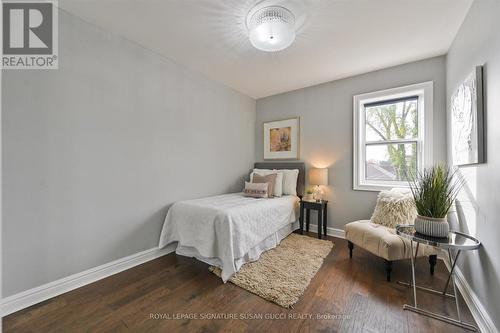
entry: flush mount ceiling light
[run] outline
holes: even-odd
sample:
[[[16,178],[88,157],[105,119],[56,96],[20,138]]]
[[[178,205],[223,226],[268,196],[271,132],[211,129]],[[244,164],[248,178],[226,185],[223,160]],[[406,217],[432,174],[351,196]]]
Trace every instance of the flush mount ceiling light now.
[[[249,34],[249,38],[253,46],[260,50],[268,52],[274,52],[284,50],[292,44],[295,38],[295,15],[288,9],[281,6],[268,6],[255,10],[255,8],[248,13],[247,23]]]

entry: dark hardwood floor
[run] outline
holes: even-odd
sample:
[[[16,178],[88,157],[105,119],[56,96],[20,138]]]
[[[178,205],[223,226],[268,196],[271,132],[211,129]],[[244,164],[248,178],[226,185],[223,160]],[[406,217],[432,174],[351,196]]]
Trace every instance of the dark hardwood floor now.
[[[349,260],[346,241],[330,237],[336,243],[334,248],[294,309],[284,309],[230,283],[222,284],[221,280],[208,271],[208,266],[193,259],[171,254],[46,301],[3,318],[4,332],[269,332],[466,332],[462,329],[402,309],[403,304],[412,301],[410,290],[394,281],[408,279],[410,270],[409,262],[394,262],[391,283],[385,281],[384,261],[358,248],[354,249],[353,259]],[[442,261],[438,261],[434,277],[430,277],[427,259],[418,259],[417,275],[418,283],[437,288],[444,285],[447,271]],[[419,305],[435,311],[455,316],[455,308],[452,300],[418,291]],[[474,321],[461,299],[463,317],[469,322]],[[219,315],[227,317],[211,320],[203,318]]]

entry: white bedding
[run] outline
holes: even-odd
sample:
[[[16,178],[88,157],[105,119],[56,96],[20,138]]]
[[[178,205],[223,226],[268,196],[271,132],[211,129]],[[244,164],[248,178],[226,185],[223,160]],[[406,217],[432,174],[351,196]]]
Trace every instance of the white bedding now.
[[[168,211],[160,237],[159,245],[160,249],[172,243],[177,243],[176,254],[194,257],[222,269],[222,278],[225,283],[245,262],[257,259],[262,252],[277,245],[287,235],[294,230],[292,223],[296,221],[299,198],[295,196],[284,196],[280,198],[260,199],[245,197],[241,192],[217,196],[176,202]]]

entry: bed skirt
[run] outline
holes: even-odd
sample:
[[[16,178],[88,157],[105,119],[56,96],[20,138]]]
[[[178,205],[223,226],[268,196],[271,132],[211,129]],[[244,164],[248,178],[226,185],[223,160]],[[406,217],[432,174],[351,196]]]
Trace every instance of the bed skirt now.
[[[299,221],[294,222],[286,225],[273,234],[264,239],[264,240],[252,248],[242,257],[235,260],[236,272],[246,263],[258,260],[261,254],[275,247],[280,244],[280,242],[294,231],[299,229]],[[222,269],[222,262],[217,258],[209,258],[201,256],[197,250],[193,247],[181,246],[177,245],[176,251],[175,249],[176,254],[189,257],[193,257],[212,266],[216,266]],[[222,278],[225,283],[233,275]]]

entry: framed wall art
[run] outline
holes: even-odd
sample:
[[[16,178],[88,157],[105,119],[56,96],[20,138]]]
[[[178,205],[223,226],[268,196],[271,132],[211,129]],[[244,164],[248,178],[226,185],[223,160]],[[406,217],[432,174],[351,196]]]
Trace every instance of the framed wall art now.
[[[299,133],[300,129],[299,118],[293,118],[279,121],[266,122],[263,124],[264,130],[264,159],[299,159]]]
[[[452,159],[455,166],[481,163],[485,163],[484,112],[483,89],[483,67],[478,65],[457,88],[454,92],[451,98]]]

